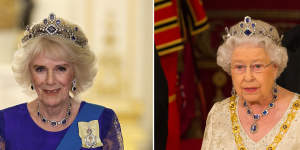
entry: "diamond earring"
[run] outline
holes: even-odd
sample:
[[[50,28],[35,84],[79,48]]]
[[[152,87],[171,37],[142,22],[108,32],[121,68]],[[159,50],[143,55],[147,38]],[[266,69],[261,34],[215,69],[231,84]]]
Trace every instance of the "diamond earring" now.
[[[74,91],[76,90],[76,81],[75,78],[72,82],[72,89],[71,87],[72,91]]]
[[[231,95],[234,96],[238,95],[237,94],[236,89],[235,91],[234,87],[232,87]]]
[[[278,92],[277,86],[276,82],[273,87],[272,94],[273,92],[273,98],[275,98],[276,100]]]

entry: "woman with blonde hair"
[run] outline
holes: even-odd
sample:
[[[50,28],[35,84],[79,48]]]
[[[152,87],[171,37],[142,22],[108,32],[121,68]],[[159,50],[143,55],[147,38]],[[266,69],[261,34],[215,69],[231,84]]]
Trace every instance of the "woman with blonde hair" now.
[[[30,94],[36,95],[36,98],[30,102],[18,105],[5,109],[0,112],[0,131],[3,131],[3,137],[6,150],[53,150],[80,149],[123,150],[123,144],[120,126],[116,115],[113,110],[97,105],[86,102],[79,99],[78,95],[90,87],[97,72],[95,55],[89,48],[87,38],[79,27],[66,21],[61,18],[57,18],[54,14],[50,14],[48,18],[46,18],[41,22],[33,25],[27,28],[21,43],[21,47],[15,54],[13,61],[12,69],[17,82]]]

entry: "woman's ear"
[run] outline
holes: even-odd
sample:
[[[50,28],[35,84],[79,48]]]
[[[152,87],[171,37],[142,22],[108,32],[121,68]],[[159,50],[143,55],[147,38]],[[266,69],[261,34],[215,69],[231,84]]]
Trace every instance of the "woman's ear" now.
[[[279,68],[277,64],[273,64],[274,69],[273,73],[274,71],[274,76],[276,80],[278,76],[278,74]]]

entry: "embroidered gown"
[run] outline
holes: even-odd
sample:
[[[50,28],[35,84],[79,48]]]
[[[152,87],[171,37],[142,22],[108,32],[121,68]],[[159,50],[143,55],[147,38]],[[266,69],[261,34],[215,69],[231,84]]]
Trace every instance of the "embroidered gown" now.
[[[3,138],[5,141],[5,150],[55,150],[63,138],[69,127],[61,131],[56,132],[52,132],[44,130],[34,123],[28,111],[26,102],[22,104],[18,105],[0,111],[0,135],[2,134]],[[95,148],[91,148],[90,150],[123,150],[123,143],[120,126],[116,115],[111,109],[105,108],[100,116],[98,120],[99,126],[100,136],[103,146]],[[87,102],[81,102],[79,112],[86,103]],[[81,148],[81,150],[86,150],[86,148]],[[0,140],[1,143],[1,137]]]
[[[209,113],[207,120],[206,125],[204,136],[203,143],[201,150],[237,150],[237,145],[236,145],[232,127],[231,114],[229,107],[230,102],[230,98],[225,99],[225,100],[218,102],[214,105]],[[288,108],[279,122],[272,128],[270,132],[266,134],[263,138],[256,142],[249,138],[240,123],[239,117],[237,117],[237,123],[240,127],[240,135],[245,146],[246,150],[264,150],[273,142],[276,135],[281,131],[282,125],[287,119],[289,114],[292,110],[294,102],[298,99],[298,95],[296,93],[294,97],[291,101]],[[285,135],[283,136],[281,141],[277,144],[276,150],[300,150],[300,119],[299,106],[297,111],[296,109],[295,117],[292,121]],[[236,115],[238,109],[236,107]],[[236,98],[236,102],[239,100]]]

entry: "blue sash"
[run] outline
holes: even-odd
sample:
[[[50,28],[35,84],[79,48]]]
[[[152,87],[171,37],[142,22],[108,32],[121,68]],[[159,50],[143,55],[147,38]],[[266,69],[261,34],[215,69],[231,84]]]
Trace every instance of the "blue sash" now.
[[[78,122],[81,121],[88,122],[92,120],[98,120],[104,109],[104,107],[98,105],[87,103],[86,102],[79,112],[77,116],[69,128],[67,132],[61,141],[59,145],[56,150],[76,150],[80,150],[80,149],[82,145],[80,135],[79,137]]]

